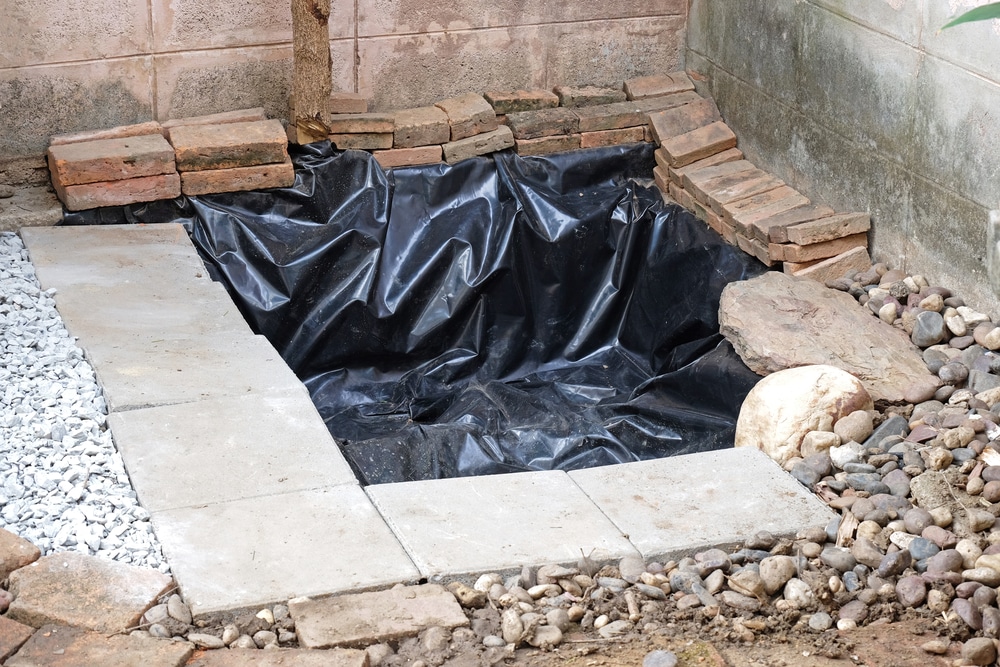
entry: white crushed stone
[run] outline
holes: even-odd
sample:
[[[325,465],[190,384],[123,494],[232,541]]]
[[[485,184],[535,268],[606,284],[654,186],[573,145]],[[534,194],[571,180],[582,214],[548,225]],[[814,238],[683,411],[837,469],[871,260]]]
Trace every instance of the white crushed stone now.
[[[106,424],[107,407],[93,369],[64,326],[53,299],[54,290],[42,291],[20,238],[11,232],[0,234],[0,526],[36,544],[44,554],[68,550],[170,572],[151,526],[148,512],[140,506]]]

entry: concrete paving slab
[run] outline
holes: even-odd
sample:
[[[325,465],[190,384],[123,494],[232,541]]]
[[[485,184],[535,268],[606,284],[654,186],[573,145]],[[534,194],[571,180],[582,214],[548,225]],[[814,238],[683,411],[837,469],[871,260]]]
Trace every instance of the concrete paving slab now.
[[[202,400],[197,402],[112,413],[108,422],[142,506],[150,512],[343,484],[357,484],[357,480],[306,392],[279,395],[253,394]]]
[[[629,538],[645,558],[673,558],[713,546],[737,545],[763,529],[780,536],[793,534],[803,527],[826,524],[836,516],[829,508],[760,451],[752,448],[739,448],[569,472],[569,476]]]
[[[301,596],[315,596],[374,588],[419,579],[419,572],[359,486],[347,485],[151,513],[153,525],[184,598],[197,618],[233,610],[258,608]]]
[[[136,345],[136,338],[124,337],[93,341],[81,339],[79,343],[93,365],[112,412],[195,401],[213,397],[244,395],[250,393],[293,393],[305,391],[302,384],[264,337],[239,333],[221,332],[213,335],[186,335],[166,334],[143,345]]]
[[[210,282],[207,271],[183,227],[175,223],[166,223],[159,225],[114,225],[23,228],[21,234],[43,289],[85,284],[107,286],[125,283],[150,283],[154,274],[171,282],[196,280]]]
[[[149,637],[122,635],[108,635],[60,625],[45,625],[4,665],[8,667],[92,667],[98,665],[102,667],[132,667],[139,665],[146,667],[182,667],[193,652],[195,647],[187,642],[175,642]]]
[[[367,486],[367,492],[424,576],[436,579],[492,571],[504,572],[519,571],[524,564],[575,563],[583,553],[592,553],[595,560],[617,559],[637,552],[625,537],[562,470]]]

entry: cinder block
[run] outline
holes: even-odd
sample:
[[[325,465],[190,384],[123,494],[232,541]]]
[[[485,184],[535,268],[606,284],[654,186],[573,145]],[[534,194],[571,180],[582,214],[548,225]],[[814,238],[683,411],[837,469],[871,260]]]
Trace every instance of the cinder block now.
[[[479,134],[491,132],[497,129],[498,125],[494,109],[484,97],[475,93],[468,93],[463,95],[436,102],[435,106],[444,111],[447,115],[450,128],[450,138],[453,142]]]
[[[338,150],[368,150],[389,149],[392,147],[394,134],[390,133],[368,133],[334,134],[329,135],[329,139]]]
[[[551,108],[534,111],[521,112],[508,114],[506,124],[511,130],[515,139],[532,139],[547,136],[578,134],[579,128],[579,118],[573,110],[562,108]]]
[[[93,130],[53,135],[48,145],[52,146],[106,139],[114,139],[146,135],[163,134],[163,128],[159,122],[152,121],[142,123],[115,127],[106,129]]]
[[[612,103],[626,101],[626,93],[622,90],[589,86],[580,87],[564,86],[556,86],[553,90],[559,98],[560,106],[570,108]]]
[[[549,154],[579,149],[581,141],[579,134],[542,137],[534,139],[515,139],[515,152],[523,156]]]
[[[824,259],[838,255],[854,248],[863,247],[867,248],[867,233],[860,233],[846,237],[809,245],[801,245],[789,243],[785,244],[770,243],[769,248],[771,256],[778,260],[793,262],[803,262],[820,259]]]
[[[642,126],[591,132],[584,132],[580,134],[580,144],[581,148],[587,148],[616,145],[640,142],[644,141],[644,134]]]
[[[295,182],[294,169],[290,159],[283,163],[249,166],[224,169],[181,172],[181,190],[183,194],[192,196],[216,193],[256,190],[291,186]]]
[[[499,115],[557,107],[560,103],[557,95],[551,91],[540,89],[530,90],[500,91],[489,91],[484,94],[485,99],[491,104],[495,113]]]
[[[737,138],[730,128],[724,122],[718,121],[661,142],[661,146],[667,153],[670,166],[675,167],[681,167],[696,161],[736,146]]]
[[[228,123],[211,125],[183,125],[171,129],[171,142],[175,148],[178,171],[192,171],[208,169],[224,169],[286,162],[288,158],[285,130],[277,119],[260,121]]]
[[[163,122],[164,135],[169,140],[171,130],[176,127],[192,125],[213,125],[240,122],[250,122],[266,120],[267,116],[263,107],[252,108],[206,115],[202,115],[168,120]]]
[[[509,148],[514,146],[514,138],[510,129],[506,126],[501,126],[492,132],[480,134],[453,142],[446,143],[442,147],[445,161],[451,164],[473,157]]]
[[[440,145],[408,148],[401,148],[386,150],[375,150],[373,155],[383,169],[423,165],[442,162],[442,149]]]
[[[86,184],[120,180],[171,173],[175,171],[173,150],[161,134],[144,135],[56,145],[50,147],[47,154],[49,167],[54,182],[63,187]]]
[[[667,74],[661,74],[634,78],[625,81],[623,87],[628,100],[636,100],[694,90],[694,85],[685,72],[680,71]]]
[[[868,213],[847,213],[826,217],[816,220],[801,223],[787,227],[786,231],[789,242],[801,245],[808,245],[836,239],[859,233],[866,232],[870,229],[870,217]]]
[[[394,114],[372,113],[363,113],[361,114],[341,114],[332,116],[329,123],[330,134],[373,133],[394,133]]]
[[[117,206],[179,197],[181,192],[179,175],[175,172],[170,174],[163,174],[115,181],[64,186],[57,182],[53,184],[60,199],[68,210],[75,211],[107,206]]]
[[[434,106],[427,106],[396,111],[394,115],[394,148],[410,148],[444,143],[450,140],[450,128],[447,114],[439,108]]]
[[[871,267],[871,260],[866,247],[857,247],[833,257],[813,263],[809,266],[792,272],[793,275],[812,279],[824,283],[830,280],[835,280],[853,272],[864,271]]]
[[[723,120],[713,99],[703,98],[686,104],[649,114],[649,124],[657,141],[661,144],[668,139],[682,135],[715,122]]]

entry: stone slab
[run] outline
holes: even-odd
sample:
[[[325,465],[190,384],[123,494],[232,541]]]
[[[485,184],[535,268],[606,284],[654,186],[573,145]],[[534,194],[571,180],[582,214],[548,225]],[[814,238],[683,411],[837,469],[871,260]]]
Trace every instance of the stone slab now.
[[[484,93],[484,97],[491,105],[497,115],[503,115],[513,113],[557,107],[559,103],[559,98],[555,93],[543,89],[519,90],[510,91],[489,91]]]
[[[568,108],[605,104],[626,101],[626,94],[623,90],[593,86],[584,86],[580,87],[562,85],[554,87],[553,91],[559,98],[560,106]]]
[[[304,390],[302,385],[264,336],[223,332],[209,335],[185,334],[163,335],[140,346],[134,343],[144,340],[126,335],[95,341],[78,341],[93,365],[111,411],[128,410],[200,400],[213,397],[244,395],[248,393],[299,392]]]
[[[396,111],[394,115],[394,148],[409,148],[447,143],[450,139],[450,128],[447,115],[444,111],[434,106],[426,106]]]
[[[591,132],[584,132],[580,134],[580,144],[581,148],[588,148],[617,145],[640,142],[644,141],[644,132],[642,127],[628,127],[626,128],[599,131]]]
[[[789,242],[801,245],[807,245],[829,241],[868,231],[871,227],[869,213],[846,213],[834,215],[811,221],[800,223],[787,227],[786,231]]]
[[[914,346],[905,332],[885,324],[846,293],[828,288],[816,282],[771,271],[749,280],[730,283],[723,291],[719,307],[721,333],[728,339],[747,366],[762,376],[791,367],[822,364],[840,368],[861,380],[873,400],[900,403],[909,390],[927,386],[938,386],[938,379],[927,370],[918,348]]]
[[[35,628],[29,626],[15,621],[0,615],[0,664],[16,652],[32,635],[35,631]]]
[[[208,125],[184,125],[173,128],[170,133],[170,139],[175,151],[178,171],[194,171],[208,169],[224,169],[286,162],[288,158],[286,133],[280,122],[274,119],[259,121],[227,123]]]
[[[794,262],[805,262],[832,257],[857,247],[867,247],[867,233],[863,232],[857,234],[824,242],[807,245],[801,245],[792,243],[780,244],[771,243],[770,254],[779,260]]]
[[[321,649],[336,647],[367,646],[374,643],[395,642],[408,637],[413,637],[431,627],[457,628],[469,625],[469,621],[454,595],[444,587],[436,584],[426,584],[418,586],[396,587],[388,590],[339,596],[320,600],[305,599],[291,600],[288,605],[300,644],[306,648]]]
[[[727,125],[719,120],[712,123],[678,136],[673,137],[661,142],[661,146],[667,154],[670,167],[681,167],[725,150],[736,147],[737,139],[735,135]]]
[[[197,618],[240,609],[256,609],[300,596],[319,596],[418,580],[420,574],[359,486],[345,485],[151,513],[153,525],[184,598]]]
[[[150,637],[121,635],[107,635],[57,624],[49,624],[39,629],[17,654],[4,664],[9,667],[88,667],[92,666],[109,667],[181,667],[194,652],[194,646],[187,642],[174,642]]]
[[[334,648],[326,650],[290,649],[264,650],[245,649],[213,650],[203,652],[186,663],[184,667],[369,667],[369,658],[367,653],[362,649]]]
[[[63,206],[52,189],[47,186],[23,186],[15,189],[13,196],[5,198],[0,198],[0,232],[16,232],[25,227],[53,226],[59,223],[63,217]]]
[[[788,536],[807,526],[824,526],[836,515],[759,450],[723,450],[570,472],[569,476],[629,538],[644,557],[671,559],[713,546],[729,547],[738,545],[758,531],[766,530],[776,535]]]
[[[816,262],[808,267],[792,272],[796,276],[807,278],[823,283],[840,278],[851,272],[864,271],[871,267],[872,262],[866,247],[857,247],[836,256]]]
[[[635,100],[694,90],[694,84],[684,71],[679,71],[666,74],[658,74],[633,78],[624,81],[623,88],[628,100]]]
[[[51,145],[47,153],[48,165],[54,182],[64,187],[173,173],[175,171],[173,149],[160,133]]]
[[[57,194],[67,210],[78,211],[107,206],[120,206],[180,197],[180,179],[178,173],[160,174],[112,181],[64,186],[58,181],[52,182]]]
[[[808,204],[755,220],[750,223],[755,238],[764,242],[783,243],[788,241],[786,228],[802,222],[819,219],[833,214],[833,209],[827,206],[819,204]]]
[[[58,134],[51,137],[49,142],[51,146],[107,139],[114,139],[147,135],[163,135],[163,127],[159,122],[153,121],[104,129]]]
[[[0,528],[0,581],[5,580],[14,571],[37,561],[41,554],[39,548],[32,543],[9,531]]]
[[[456,163],[469,158],[510,148],[514,146],[514,138],[509,126],[499,126],[495,131],[479,134],[444,144],[442,148],[445,161],[450,164]]]
[[[580,148],[581,139],[579,134],[574,134],[570,135],[561,135],[546,137],[541,137],[534,139],[515,139],[515,151],[521,156],[540,155],[561,152],[578,149]]]
[[[343,484],[357,484],[356,478],[305,392],[280,395],[253,394],[210,399],[190,403],[112,413],[108,420],[114,439],[143,507],[150,512]]]
[[[553,108],[534,111],[528,111],[508,114],[506,118],[506,124],[511,130],[515,139],[532,139],[546,136],[571,135],[579,132],[579,119],[574,111],[563,108]]]
[[[481,95],[474,93],[467,93],[462,95],[439,101],[434,104],[447,114],[450,127],[450,140],[453,142],[476,135],[493,131],[497,129],[498,124],[495,111],[488,101]]]
[[[257,165],[251,166],[181,172],[181,190],[184,195],[194,196],[217,193],[256,190],[289,187],[293,185],[295,180],[294,166],[289,158],[283,163]]]
[[[626,538],[571,481],[563,471],[538,472],[398,483],[368,486],[366,490],[423,575],[430,578],[494,571],[515,571],[526,563],[569,563],[578,561],[581,549],[603,561],[636,552]]]
[[[339,134],[330,134],[329,139],[338,150],[378,150],[391,149],[393,144],[394,136],[392,132],[386,133],[361,133]]]
[[[648,121],[657,142],[662,144],[665,140],[682,135],[717,121],[721,121],[721,115],[714,101],[709,98],[703,98],[680,106],[656,112],[650,113]]]
[[[382,134],[387,133],[391,134],[394,130],[394,116],[390,113],[362,113],[360,114],[340,114],[332,116],[328,125],[331,134],[344,134],[359,133]]]
[[[437,163],[441,162],[443,158],[442,149],[440,145],[382,150],[375,150],[373,155],[383,169],[414,166]]]
[[[123,632],[137,625],[141,616],[172,583],[171,578],[161,572],[73,552],[61,552],[42,557],[32,566],[15,571],[10,576],[9,589],[15,597],[7,613],[8,618],[37,628],[50,623],[66,625],[107,633]]]

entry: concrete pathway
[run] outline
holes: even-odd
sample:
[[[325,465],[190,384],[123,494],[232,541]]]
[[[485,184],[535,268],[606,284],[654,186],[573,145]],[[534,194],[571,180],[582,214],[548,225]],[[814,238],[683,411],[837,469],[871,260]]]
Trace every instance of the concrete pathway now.
[[[558,471],[360,487],[302,386],[268,342],[251,331],[222,287],[212,282],[181,225],[26,228],[21,232],[43,289],[56,288],[56,305],[97,372],[111,412],[109,424],[141,503],[151,512],[153,525],[183,596],[196,617],[237,609],[256,608],[294,598],[372,589],[396,583],[448,579],[486,571],[513,572],[523,565],[576,562],[582,551],[595,559],[616,559],[636,552],[646,558],[670,558],[708,546],[735,545],[761,529],[785,536],[804,526],[825,525],[834,514],[757,450],[732,450],[567,473]]]

